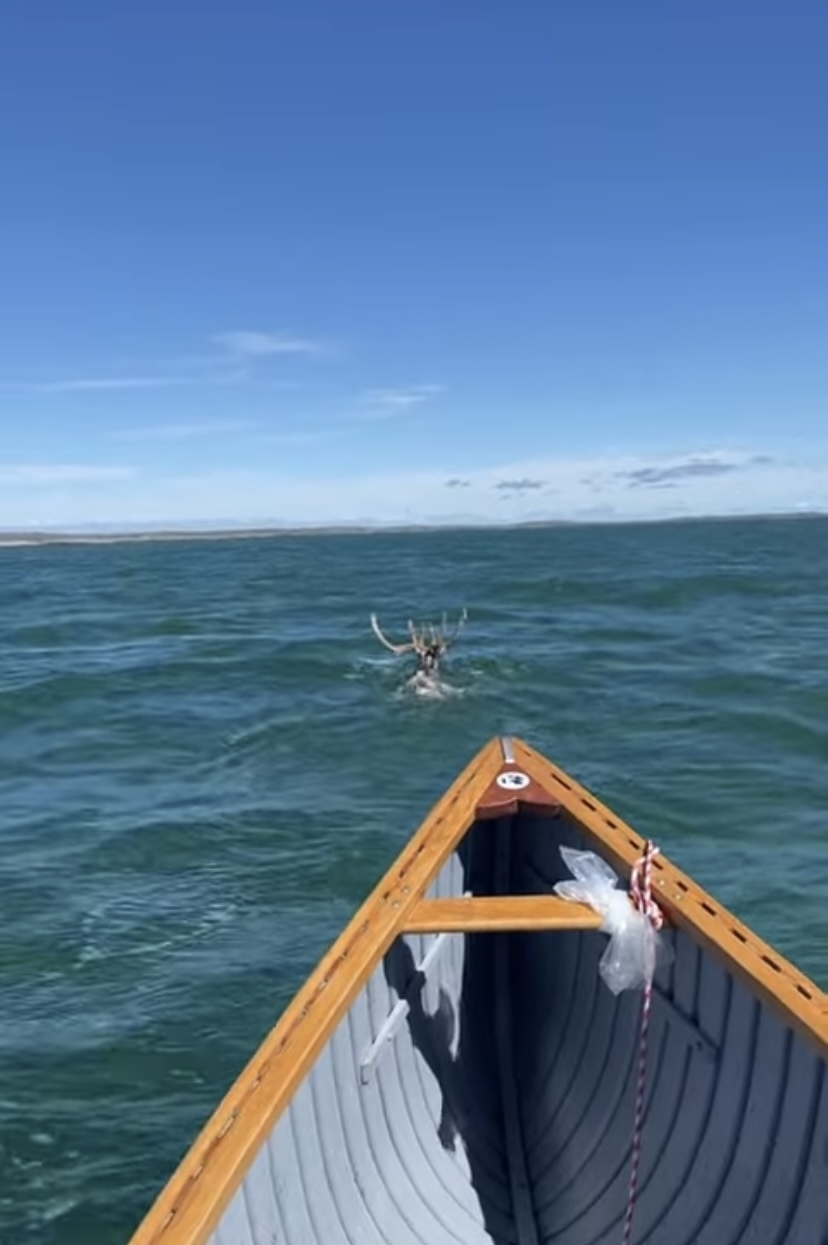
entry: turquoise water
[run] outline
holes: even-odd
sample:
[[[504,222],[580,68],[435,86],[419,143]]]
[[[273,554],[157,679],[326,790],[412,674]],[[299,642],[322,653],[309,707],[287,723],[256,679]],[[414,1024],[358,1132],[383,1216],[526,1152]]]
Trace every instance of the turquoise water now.
[[[828,977],[828,521],[815,519],[504,531],[0,549],[0,998],[0,1241],[116,1245],[126,1238],[205,1118],[320,955],[460,767],[494,733],[518,733],[572,771],[825,987]],[[446,677],[457,693],[432,702],[406,692],[404,664],[383,651],[368,630],[371,608],[390,632],[401,634],[408,614],[425,617],[468,606],[467,629]]]

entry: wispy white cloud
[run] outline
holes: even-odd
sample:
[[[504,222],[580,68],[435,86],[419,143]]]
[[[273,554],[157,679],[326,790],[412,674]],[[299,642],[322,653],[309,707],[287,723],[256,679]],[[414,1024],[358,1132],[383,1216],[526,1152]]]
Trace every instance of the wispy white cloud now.
[[[732,472],[690,477],[674,491],[629,489],[628,473],[650,468],[656,469],[694,460],[698,455],[675,456],[669,459],[627,456],[584,459],[535,459],[507,462],[485,469],[467,469],[462,476],[448,477],[465,483],[448,490],[445,471],[408,471],[321,478],[321,473],[304,479],[278,469],[193,473],[168,482],[167,504],[176,508],[173,517],[207,518],[211,514],[235,514],[245,519],[280,519],[299,522],[361,520],[392,521],[447,519],[457,512],[448,498],[462,498],[463,517],[481,521],[493,519],[493,493],[507,499],[510,519],[546,517],[571,518],[600,507],[603,513],[624,517],[654,517],[676,513],[722,513],[791,506],[822,493],[828,504],[828,465],[807,468],[759,463],[757,456],[710,451],[710,460],[744,464]],[[274,499],[280,511],[274,515]]]
[[[139,426],[116,430],[110,434],[111,439],[134,441],[169,441],[205,438],[228,435],[252,430],[258,426],[253,420],[214,420],[211,421],[171,423],[166,424]]]
[[[368,389],[361,394],[362,405],[375,418],[390,417],[403,414],[414,408],[435,399],[445,393],[445,386],[433,383],[399,387]]]
[[[91,376],[67,378],[48,381],[9,383],[0,384],[0,390],[9,393],[52,394],[93,393],[109,393],[113,392],[164,388],[194,382],[194,377],[179,375],[115,375],[111,376]]]
[[[70,484],[95,484],[127,479],[135,475],[134,469],[128,466],[64,463],[4,464],[0,462],[0,483],[19,487],[45,487]]]
[[[212,353],[174,357],[130,365],[130,370],[116,371],[114,363],[89,372],[55,378],[12,381],[0,381],[0,393],[14,397],[29,395],[103,395],[186,386],[211,386],[243,383],[251,378],[251,367],[255,362],[279,356],[332,354],[332,346],[319,340],[294,334],[240,330],[215,334],[211,339]]]
[[[320,468],[319,455],[306,455],[300,468],[283,466],[278,455],[259,457],[260,466],[234,470],[217,468],[172,475],[162,467],[128,480],[128,468],[49,465],[0,468],[0,527],[26,524],[35,513],[41,523],[71,527],[102,520],[113,525],[199,522],[286,523],[490,521],[508,516],[510,521],[545,518],[656,518],[677,515],[795,510],[804,505],[828,510],[828,464],[814,454],[792,461],[769,461],[766,455],[712,449],[684,454],[507,459],[483,469],[464,462],[442,463],[429,470],[367,471],[354,475]],[[632,487],[630,481],[664,471],[673,473],[675,488]],[[701,461],[731,466],[729,470],[675,475],[676,469]],[[499,483],[544,482],[545,488],[496,490]],[[10,479],[20,486],[13,489],[1,486]],[[449,480],[463,481],[447,488]]]
[[[329,347],[320,340],[288,333],[250,330],[234,330],[215,334],[212,341],[222,349],[234,355],[249,358],[262,358],[274,356],[307,355],[319,355],[328,353]]]

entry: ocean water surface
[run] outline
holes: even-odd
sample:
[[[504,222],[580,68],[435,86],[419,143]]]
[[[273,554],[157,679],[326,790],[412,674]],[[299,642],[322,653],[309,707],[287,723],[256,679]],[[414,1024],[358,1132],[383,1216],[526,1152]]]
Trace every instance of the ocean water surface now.
[[[828,987],[828,519],[649,525],[0,548],[0,1241],[49,1245],[117,1245],[125,1241],[206,1117],[320,956],[460,768],[495,733],[520,734],[576,775],[819,983]],[[388,632],[403,636],[407,617],[434,618],[464,606],[470,617],[445,678],[456,693],[431,701],[405,690],[406,663],[381,649],[368,627],[372,609]]]

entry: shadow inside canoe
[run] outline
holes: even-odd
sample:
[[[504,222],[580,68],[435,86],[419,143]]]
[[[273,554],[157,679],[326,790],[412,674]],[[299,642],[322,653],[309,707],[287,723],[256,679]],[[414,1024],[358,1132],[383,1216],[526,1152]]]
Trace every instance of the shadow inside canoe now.
[[[424,1006],[426,975],[417,965],[411,948],[402,937],[395,942],[383,961],[386,979],[395,992],[409,1003],[407,1023],[413,1046],[425,1062],[440,1089],[441,1104],[437,1135],[442,1150],[456,1152],[459,1137],[469,1165],[471,1185],[480,1207],[484,1229],[494,1245],[512,1245],[515,1233],[503,1208],[509,1201],[508,1178],[502,1146],[500,1104],[496,1100],[497,1080],[487,1054],[487,1037],[481,1034],[480,992],[475,1003],[474,983],[483,967],[474,952],[484,950],[478,938],[466,936],[459,1023],[456,1003],[443,985],[439,985],[437,1007],[431,1014]]]

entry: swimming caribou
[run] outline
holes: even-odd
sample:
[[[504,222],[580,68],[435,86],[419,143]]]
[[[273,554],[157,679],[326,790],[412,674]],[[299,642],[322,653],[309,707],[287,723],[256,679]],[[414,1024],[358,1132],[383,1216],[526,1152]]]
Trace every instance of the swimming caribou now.
[[[444,612],[439,628],[431,624],[418,627],[409,619],[408,623],[409,641],[401,644],[392,643],[383,633],[379,625],[376,614],[371,613],[371,626],[376,636],[384,646],[397,655],[414,653],[418,660],[418,675],[436,679],[442,658],[458,637],[467,618],[467,612],[464,608],[450,635],[447,630],[447,619]]]

